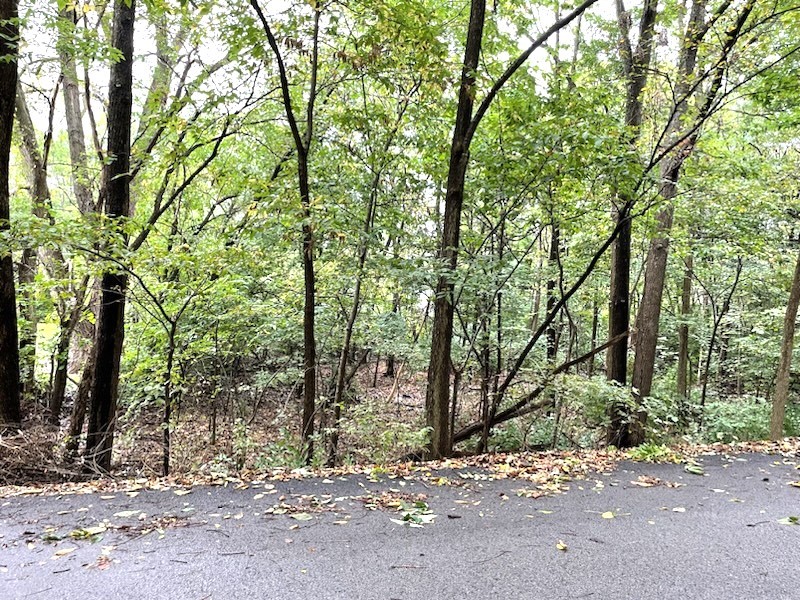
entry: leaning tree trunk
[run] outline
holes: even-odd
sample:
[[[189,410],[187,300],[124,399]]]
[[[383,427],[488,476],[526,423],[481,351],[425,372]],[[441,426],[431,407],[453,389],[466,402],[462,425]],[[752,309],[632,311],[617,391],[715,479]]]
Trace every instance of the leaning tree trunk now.
[[[94,372],[85,456],[98,469],[105,471],[110,470],[116,413],[121,356],[124,336],[124,311],[127,276],[117,271],[103,273],[101,283],[102,297],[96,330]],[[106,215],[119,226],[120,220],[128,216],[130,199],[130,148],[132,101],[133,38],[135,14],[135,0],[115,0],[112,45],[120,54],[119,60],[112,65],[109,86],[107,157],[111,158],[104,169],[103,196]],[[117,235],[124,244],[127,238],[120,228]]]
[[[16,0],[0,0],[0,234],[9,229],[10,209],[9,180],[9,168],[15,105],[19,28]],[[0,431],[8,427],[19,426],[21,421],[19,357],[16,300],[13,263],[11,251],[0,255]]]
[[[637,398],[644,398],[650,395],[652,384],[658,334],[670,239],[669,234],[672,226],[674,211],[672,202],[677,194],[677,182],[680,166],[674,166],[663,173],[664,180],[660,194],[668,203],[657,215],[657,234],[651,241],[646,260],[644,283],[644,287],[636,321],[636,349],[632,379],[632,384]]]
[[[772,407],[770,430],[770,437],[774,442],[783,437],[783,429],[785,417],[785,411],[789,389],[796,319],[800,302],[800,252],[798,254],[783,326],[783,335],[780,359],[776,379],[776,384]]]

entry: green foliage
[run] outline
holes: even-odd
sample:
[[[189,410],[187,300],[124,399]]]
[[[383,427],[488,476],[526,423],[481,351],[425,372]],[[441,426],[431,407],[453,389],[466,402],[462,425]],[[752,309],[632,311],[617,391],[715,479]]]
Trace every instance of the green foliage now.
[[[371,463],[386,464],[401,458],[424,447],[428,441],[429,429],[418,425],[403,422],[394,418],[389,412],[365,400],[346,409],[342,434],[353,437],[353,447],[359,448],[358,456],[352,451],[351,456]]]
[[[86,331],[94,313],[74,304],[83,287],[91,304],[91,280],[107,270],[129,274],[120,404],[126,422],[146,421],[158,428],[169,382],[174,404],[193,418],[224,412],[230,450],[214,458],[214,469],[235,471],[253,462],[262,467],[302,464],[296,428],[299,383],[302,379],[304,276],[301,260],[303,225],[314,233],[318,392],[317,424],[333,378],[350,314],[356,315],[350,345],[354,359],[395,356],[416,398],[423,393],[436,280],[445,273],[456,286],[453,364],[464,376],[459,417],[475,418],[481,379],[508,372],[545,316],[548,286],[558,295],[576,282],[612,230],[611,203],[622,195],[633,197],[632,309],[640,297],[648,243],[659,231],[661,167],[653,162],[675,107],[676,55],[686,8],[672,0],[660,8],[656,57],[645,89],[642,134],[634,145],[624,124],[626,83],[621,74],[618,22],[603,11],[592,11],[534,54],[500,92],[472,138],[462,214],[459,266],[451,273],[437,248],[468,12],[464,6],[440,1],[394,0],[287,4],[262,2],[290,81],[288,94],[302,134],[310,127],[308,163],[311,197],[308,216],[298,200],[297,159],[273,55],[260,22],[247,6],[151,0],[138,12],[137,32],[151,39],[137,59],[131,216],[121,221],[78,211],[73,183],[84,184],[97,200],[104,157],[103,73],[119,54],[110,47],[111,9],[81,3],[80,28],[55,10],[74,7],[60,0],[55,5],[23,5],[22,79],[43,138],[51,102],[56,102],[48,170],[52,198],[35,212],[24,154],[13,155],[11,230],[0,233],[0,253],[36,249],[42,261],[32,283],[19,286],[21,306],[38,324],[38,384],[45,385],[58,331],[75,308]],[[766,62],[789,52],[797,38],[798,12],[760,3],[744,29],[746,38],[726,60],[725,97],[720,97],[683,165],[674,210],[653,395],[646,400],[648,443],[643,456],[676,438],[741,439],[765,436],[770,392],[795,249],[786,240],[797,231],[798,183],[797,53],[751,80]],[[528,447],[586,447],[602,443],[610,406],[633,408],[631,390],[606,382],[599,357],[556,379],[549,389],[554,407],[495,428],[489,446],[502,451]],[[403,414],[357,393],[365,373],[356,373],[343,406],[342,454],[348,460],[391,461],[425,446],[421,407]],[[564,7],[513,0],[488,11],[474,97],[480,100],[548,16]],[[605,341],[610,263],[607,251],[552,325],[558,337],[557,363]],[[714,322],[738,257],[744,258],[742,280],[712,351],[703,431],[699,431],[699,408],[674,394],[678,327],[688,326],[693,399]],[[51,94],[74,58],[85,119],[86,164],[73,166],[60,95]],[[551,366],[539,341],[521,366],[501,409],[530,389]],[[712,72],[718,63],[719,42],[735,11],[722,13],[698,51],[698,72]],[[686,258],[694,259],[690,315],[678,310]],[[314,111],[308,113],[315,11],[320,24]],[[549,238],[556,224],[561,238],[558,262],[549,258]],[[272,427],[280,433],[264,448],[252,427]],[[790,406],[786,431],[799,432],[797,408]],[[704,99],[690,97],[685,122],[690,122]],[[260,410],[269,412],[268,426],[247,423]],[[324,432],[316,438],[318,463],[324,448]]]
[[[645,443],[628,451],[627,456],[631,459],[636,461],[655,462],[671,462],[676,463],[681,461],[681,457],[668,447],[664,445],[651,443]]]
[[[707,404],[704,415],[703,437],[710,442],[726,442],[768,439],[771,405],[751,397],[724,401],[718,401]],[[787,406],[786,429],[786,435],[791,436],[800,435],[800,406],[795,404]]]
[[[258,449],[253,462],[254,467],[258,470],[279,467],[283,467],[296,468],[304,466],[304,461],[296,435],[292,434],[286,427],[280,427],[279,432],[278,439],[269,443],[264,447]]]

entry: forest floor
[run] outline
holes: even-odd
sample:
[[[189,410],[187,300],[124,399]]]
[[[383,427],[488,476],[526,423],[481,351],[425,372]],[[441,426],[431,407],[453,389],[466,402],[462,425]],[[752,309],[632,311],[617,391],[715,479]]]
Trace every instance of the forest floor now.
[[[514,454],[381,469],[355,468],[315,473],[274,469],[253,481],[230,479],[199,485],[189,480],[103,480],[83,483],[0,488],[0,598],[115,599],[324,599],[535,598],[677,598],[708,599],[799,598],[800,590],[800,457],[797,440],[778,444],[695,447],[659,464],[629,461],[615,452]]]

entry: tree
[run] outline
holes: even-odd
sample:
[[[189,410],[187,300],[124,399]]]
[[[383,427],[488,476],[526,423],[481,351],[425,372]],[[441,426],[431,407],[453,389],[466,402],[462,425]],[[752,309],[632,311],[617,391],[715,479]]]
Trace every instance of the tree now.
[[[627,384],[628,338],[630,315],[631,215],[635,198],[631,190],[621,190],[614,211],[614,219],[621,227],[612,251],[612,263],[609,299],[609,339],[622,339],[608,350],[607,378],[623,387]],[[629,22],[630,16],[626,13],[622,0],[617,0],[617,12],[621,39],[620,43],[623,72],[626,80],[625,121],[628,138],[627,143],[635,149],[640,133],[643,117],[643,104],[642,95],[647,82],[654,43],[655,22],[657,15],[657,0],[648,0],[645,4],[640,21],[638,41],[635,52],[631,43]],[[628,439],[626,423],[628,419],[627,410],[623,407],[612,405],[610,409],[611,421],[607,438],[608,443],[621,447],[628,447],[634,440]]]
[[[9,167],[17,81],[19,26],[16,0],[0,0],[0,236],[10,229]],[[9,247],[0,246],[0,429],[19,426],[21,419],[20,394],[20,379],[16,299],[12,254]]]
[[[310,81],[305,114],[305,130],[301,133],[292,104],[291,91],[286,68],[276,38],[257,1],[251,0],[251,4],[257,13],[278,66],[282,99],[286,117],[290,126],[297,162],[298,191],[302,208],[302,259],[304,280],[303,337],[303,406],[301,430],[303,453],[309,463],[313,457],[313,440],[317,390],[316,377],[317,362],[315,330],[316,280],[314,262],[315,243],[313,227],[311,220],[311,193],[309,181],[309,154],[313,137],[314,111],[317,94],[318,48],[321,7],[314,5]]]
[[[112,36],[112,45],[119,53],[119,59],[111,65],[109,88],[107,150],[108,161],[104,169],[101,199],[105,215],[118,225],[117,236],[125,243],[127,237],[122,228],[123,221],[130,213],[130,170],[131,126],[133,91],[133,52],[135,12],[135,0],[115,0]],[[105,271],[101,281],[102,298],[97,321],[93,381],[86,447],[86,456],[93,466],[105,471],[110,468],[116,416],[121,357],[124,335],[124,319],[125,295],[128,282],[127,274],[116,269]]]
[[[721,47],[707,71],[698,72],[698,52],[706,35],[728,10],[730,3],[721,2],[710,17],[706,18],[706,0],[695,0],[692,4],[680,51],[674,104],[657,153],[661,156],[659,196],[664,204],[657,216],[657,234],[651,239],[646,261],[644,288],[636,323],[637,335],[632,388],[637,407],[635,418],[630,419],[631,445],[643,442],[646,413],[641,409],[642,399],[650,395],[653,377],[669,245],[669,233],[672,227],[675,201],[682,167],[696,145],[702,127],[718,106],[719,96],[726,96],[723,85],[733,51],[755,6],[755,2],[750,0],[742,6],[724,32]],[[690,102],[693,97],[697,100],[694,114],[690,113]],[[707,90],[702,85],[707,80]]]
[[[775,442],[783,437],[786,405],[789,391],[792,359],[797,314],[800,303],[800,252],[797,259],[790,289],[790,293],[783,324],[783,329],[780,358],[776,377],[775,390],[772,406],[770,426],[770,438]]]
[[[454,290],[454,273],[457,266],[462,212],[470,146],[477,128],[498,93],[535,50],[545,43],[552,34],[564,28],[593,4],[597,0],[586,0],[570,13],[556,22],[528,46],[494,83],[481,102],[473,117],[473,109],[476,93],[476,78],[486,12],[485,0],[472,0],[458,98],[458,106],[449,157],[442,231],[438,253],[441,271],[435,290],[434,317],[431,335],[431,348],[427,379],[426,406],[426,422],[431,431],[430,458],[440,458],[451,454],[453,441],[450,429],[450,374],[452,363],[453,318],[455,305]]]

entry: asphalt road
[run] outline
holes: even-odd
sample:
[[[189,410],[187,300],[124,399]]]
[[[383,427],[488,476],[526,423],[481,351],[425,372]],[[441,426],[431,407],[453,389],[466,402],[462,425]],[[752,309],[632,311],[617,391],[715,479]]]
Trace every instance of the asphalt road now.
[[[751,454],[737,457],[711,456],[699,459],[704,474],[690,474],[679,464],[621,463],[614,471],[567,484],[569,491],[537,499],[524,496],[531,483],[512,479],[491,480],[467,470],[444,473],[455,485],[437,485],[436,477],[372,481],[362,476],[254,484],[247,487],[195,487],[179,495],[172,489],[118,493],[0,499],[0,600],[32,599],[85,600],[139,599],[212,600],[244,599],[307,600],[342,599],[389,600],[480,599],[800,599],[800,527],[785,519],[800,515],[800,489],[788,484],[800,480],[799,459]],[[421,528],[400,523],[404,513],[423,521]],[[409,508],[416,498],[422,499],[430,510]],[[400,499],[406,502],[406,511],[395,508]]]

